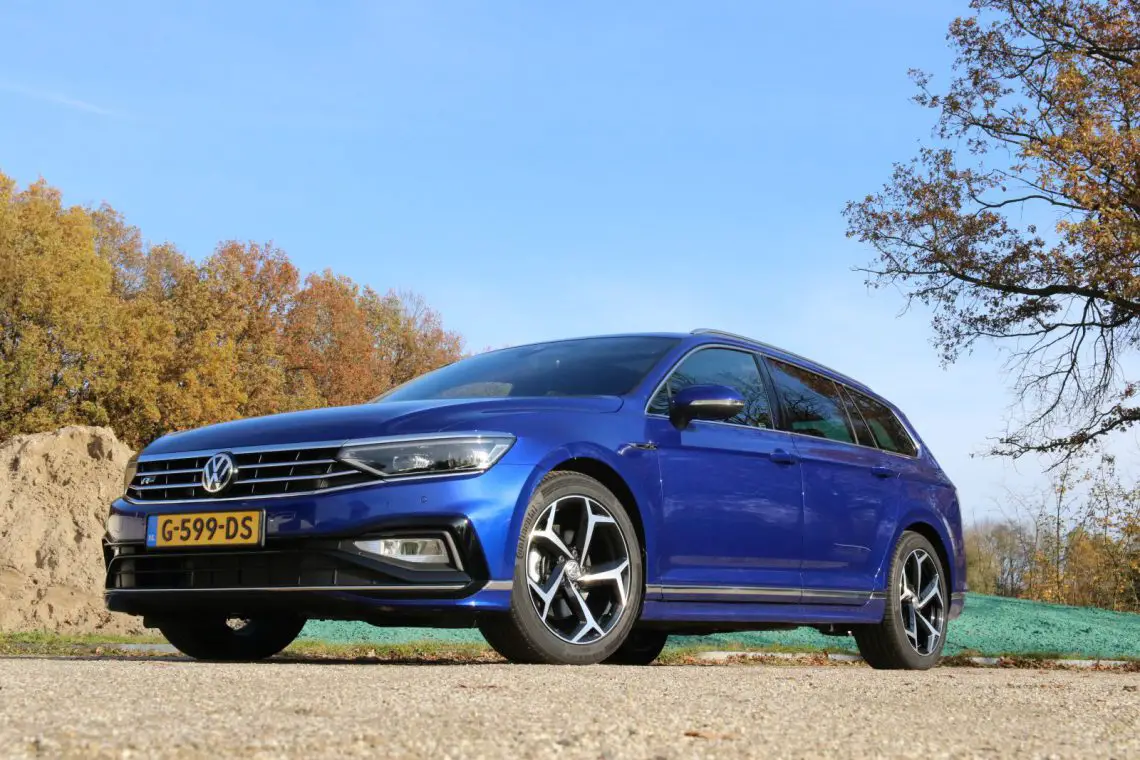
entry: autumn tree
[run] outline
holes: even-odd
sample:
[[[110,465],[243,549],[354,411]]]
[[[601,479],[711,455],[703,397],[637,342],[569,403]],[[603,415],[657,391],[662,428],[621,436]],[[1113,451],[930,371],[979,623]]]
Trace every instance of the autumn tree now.
[[[382,296],[370,288],[361,288],[347,278],[327,272],[308,276],[303,287],[296,295],[286,326],[287,362],[299,392],[314,392],[332,404],[362,403],[390,388],[462,357],[463,341],[457,333],[444,329],[438,313],[428,307],[421,297],[412,293],[391,291]]]
[[[170,429],[170,397],[177,394],[170,372],[178,364],[177,325],[173,298],[178,282],[195,276],[195,266],[171,245],[146,246],[138,229],[131,226],[114,210],[105,205],[92,212],[96,254],[111,266],[113,302],[106,307],[113,313],[107,323],[107,338],[111,347],[103,374],[94,380],[99,403],[121,438],[129,442],[149,441]]]
[[[244,391],[236,409],[236,416],[246,417],[309,407],[320,404],[319,397],[301,391],[291,380],[285,352],[286,325],[297,295],[299,276],[297,269],[280,250],[268,245],[247,244],[231,241],[219,245],[214,254],[203,263],[200,272],[208,299],[203,316],[221,338],[233,344],[236,376]]]
[[[110,424],[127,443],[138,447],[165,433],[238,418],[334,404],[361,403],[406,380],[461,357],[464,348],[459,335],[443,328],[440,317],[416,294],[391,292],[383,296],[329,271],[304,280],[285,254],[270,244],[222,242],[207,259],[197,263],[167,243],[151,245],[112,208],[64,207],[59,193],[41,181],[20,192],[12,180],[0,174],[0,438],[74,423]]]
[[[1139,383],[1120,365],[1140,344],[1140,82],[1140,4],[1123,0],[972,0],[972,13],[951,23],[948,39],[956,54],[952,79],[944,86],[928,73],[914,72],[918,103],[937,115],[934,140],[907,163],[898,164],[883,190],[847,205],[848,234],[874,247],[878,257],[866,268],[870,285],[893,286],[931,310],[935,341],[945,362],[952,362],[980,340],[992,339],[1012,350],[1018,395],[1028,403],[1029,415],[1016,421],[994,447],[995,453],[1016,456],[1039,451],[1061,461],[1087,449],[1091,443],[1140,421]]]
[[[361,303],[360,287],[349,279],[326,270],[322,273],[310,275],[296,296],[288,318],[286,357],[291,371],[297,374],[296,386],[300,392],[314,393],[332,405],[359,404],[375,396],[382,383],[374,371],[373,342]]]
[[[112,268],[94,254],[94,229],[90,215],[82,208],[62,206],[60,194],[40,180],[20,193],[12,180],[0,173],[0,437],[27,430],[72,423],[105,424],[108,416],[97,402],[95,380],[102,375],[109,357],[108,325],[113,318]]]
[[[1118,610],[1140,611],[1140,487],[1126,485],[1116,471],[1112,457],[1102,457],[1089,470],[1077,469],[1066,463],[1052,473],[1047,487],[1036,493],[1010,494],[1009,504],[1013,511],[1006,520],[981,522],[967,528],[965,537],[968,580],[971,591],[1083,606],[1094,606]]]
[[[362,306],[367,324],[372,337],[375,353],[374,371],[385,389],[401,384],[426,372],[449,363],[463,354],[463,342],[459,334],[444,328],[439,314],[430,308],[421,296],[415,293],[390,291],[381,297],[369,288],[363,293]]]

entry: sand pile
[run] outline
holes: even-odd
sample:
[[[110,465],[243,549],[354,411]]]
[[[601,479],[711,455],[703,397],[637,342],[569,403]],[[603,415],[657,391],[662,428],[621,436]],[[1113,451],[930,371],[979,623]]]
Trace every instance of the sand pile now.
[[[0,444],[0,632],[43,630],[73,633],[94,632],[124,633],[142,631],[140,619],[106,612],[101,598],[104,580],[101,540],[109,503],[121,493],[123,471],[132,452],[106,427],[67,427],[55,432],[19,436]]]

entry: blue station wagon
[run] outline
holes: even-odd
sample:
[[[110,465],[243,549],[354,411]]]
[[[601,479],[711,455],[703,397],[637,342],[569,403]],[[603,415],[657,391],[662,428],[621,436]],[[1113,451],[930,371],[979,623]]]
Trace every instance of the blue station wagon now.
[[[381,626],[475,627],[510,662],[649,664],[670,635],[812,626],[827,634],[853,634],[866,660],[874,667],[924,669],[938,662],[949,622],[962,611],[966,571],[957,491],[900,411],[865,385],[800,356],[725,331],[697,330],[690,334],[637,334],[565,340],[504,349],[470,357],[399,386],[369,404],[246,419],[160,437],[131,461],[122,497],[111,506],[105,542],[106,604],[112,610],[141,616],[186,655],[206,660],[253,660],[271,657],[292,642],[308,619],[358,620]]]

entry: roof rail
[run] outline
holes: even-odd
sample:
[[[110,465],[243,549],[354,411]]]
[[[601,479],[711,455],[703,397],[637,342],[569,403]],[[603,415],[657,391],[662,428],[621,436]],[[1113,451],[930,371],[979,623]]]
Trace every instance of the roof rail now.
[[[713,328],[697,328],[692,330],[690,334],[696,335],[699,334],[708,334],[731,338],[762,345],[767,345],[758,340],[738,334]]]
[[[713,328],[698,328],[691,330],[690,334],[712,335],[730,338],[746,342],[781,353],[789,357],[794,358],[829,371],[856,385],[869,390],[867,385],[818,361],[759,340],[738,334]]]

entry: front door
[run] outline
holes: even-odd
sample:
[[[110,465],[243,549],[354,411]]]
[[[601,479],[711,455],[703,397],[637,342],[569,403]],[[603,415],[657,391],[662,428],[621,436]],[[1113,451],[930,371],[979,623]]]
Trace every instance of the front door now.
[[[647,435],[658,447],[662,487],[662,515],[658,574],[665,600],[798,602],[803,517],[801,469],[789,435],[774,429],[768,390],[753,353],[711,346],[694,352],[683,360],[650,403]],[[743,413],[726,422],[694,421],[680,431],[666,418],[670,395],[691,384],[719,384],[735,388],[747,399]]]

